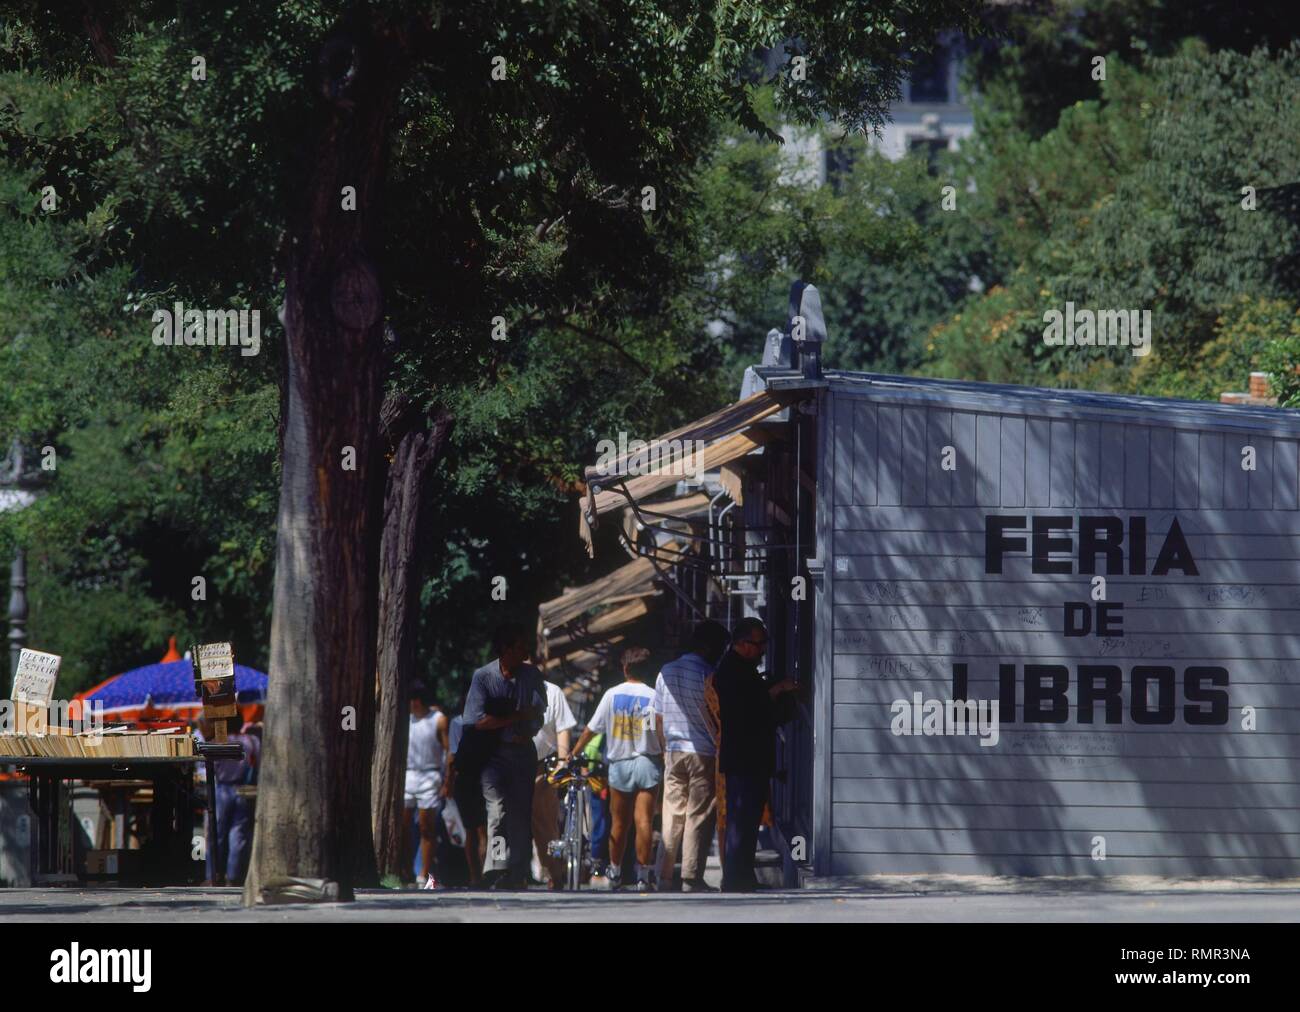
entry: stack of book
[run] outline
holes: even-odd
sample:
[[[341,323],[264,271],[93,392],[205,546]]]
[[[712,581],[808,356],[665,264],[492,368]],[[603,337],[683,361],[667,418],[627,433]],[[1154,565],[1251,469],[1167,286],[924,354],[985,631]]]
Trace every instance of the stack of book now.
[[[68,728],[52,727],[42,735],[0,734],[0,756],[30,758],[86,758],[149,757],[172,758],[195,755],[194,739],[187,729],[164,729],[152,731],[133,730],[123,727],[110,727],[97,734],[71,732]]]

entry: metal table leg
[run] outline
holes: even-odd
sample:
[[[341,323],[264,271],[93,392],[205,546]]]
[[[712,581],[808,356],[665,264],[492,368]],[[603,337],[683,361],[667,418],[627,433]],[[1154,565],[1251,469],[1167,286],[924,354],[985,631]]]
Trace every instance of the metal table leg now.
[[[216,795],[215,762],[208,756],[205,760],[208,810],[207,817],[207,852],[211,859],[212,872],[210,884],[215,885],[223,870],[219,864],[221,856],[217,844],[217,808]]]

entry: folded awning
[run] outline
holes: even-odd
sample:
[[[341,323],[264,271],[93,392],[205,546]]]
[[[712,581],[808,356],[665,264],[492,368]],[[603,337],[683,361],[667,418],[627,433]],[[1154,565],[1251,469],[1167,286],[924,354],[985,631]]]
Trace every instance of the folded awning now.
[[[554,652],[552,647],[557,639],[563,638],[566,644],[604,636],[640,618],[646,611],[645,599],[660,593],[654,582],[662,573],[650,557],[641,557],[582,587],[576,588],[540,605],[537,629],[537,647],[539,658],[549,659]],[[592,617],[582,629],[565,629],[569,624],[596,608],[606,608],[603,612]],[[665,551],[678,552],[682,549],[678,543],[670,541],[660,547]]]
[[[568,654],[560,655],[547,659],[538,666],[546,673],[565,668],[581,674],[593,671],[608,661],[607,653],[588,650],[580,650]],[[615,636],[606,642],[607,649],[623,643],[624,637]]]
[[[617,596],[652,592],[656,571],[650,558],[639,558],[584,586],[567,592],[559,597],[541,604],[539,608],[539,630],[557,630],[575,618]]]
[[[580,531],[589,553],[593,554],[592,528],[601,515],[653,495],[687,476],[714,470],[755,450],[766,441],[766,432],[752,426],[787,406],[802,394],[792,391],[777,393],[763,391],[636,447],[623,455],[584,469],[589,494],[580,502]],[[696,441],[706,444],[701,451]]]
[[[546,638],[546,656],[551,657],[571,649],[577,644],[606,639],[609,634],[631,624],[649,613],[648,597],[640,597],[602,612],[589,622],[580,624],[571,631]]]
[[[646,523],[656,523],[667,518],[678,519],[686,519],[707,512],[711,497],[700,492],[666,501],[653,503],[642,515]],[[623,529],[629,543],[635,543],[638,525],[637,510],[629,506],[624,509]]]

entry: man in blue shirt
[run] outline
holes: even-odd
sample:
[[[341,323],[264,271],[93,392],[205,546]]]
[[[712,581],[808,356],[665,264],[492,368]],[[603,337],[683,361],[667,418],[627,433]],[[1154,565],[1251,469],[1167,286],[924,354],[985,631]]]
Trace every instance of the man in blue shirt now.
[[[543,674],[527,661],[532,651],[531,639],[520,626],[509,625],[498,631],[495,642],[499,658],[474,672],[462,716],[466,726],[484,733],[484,762],[480,780],[487,809],[488,850],[484,870],[484,885],[494,888],[527,888],[532,845],[531,824],[533,790],[537,759],[533,739],[542,726],[546,704]]]
[[[665,757],[662,846],[658,875],[661,890],[671,886],[676,855],[681,854],[683,892],[708,891],[703,878],[716,820],[716,746],[705,697],[705,683],[728,645],[729,634],[723,625],[711,620],[699,623],[694,630],[689,651],[663,667],[656,681],[654,706],[657,730]]]

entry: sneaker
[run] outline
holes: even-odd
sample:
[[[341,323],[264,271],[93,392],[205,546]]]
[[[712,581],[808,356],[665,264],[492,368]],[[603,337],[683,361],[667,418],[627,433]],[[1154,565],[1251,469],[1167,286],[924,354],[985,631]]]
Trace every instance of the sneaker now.
[[[622,886],[622,869],[610,863],[606,868],[605,877],[609,885],[609,891],[619,891]]]
[[[718,891],[716,887],[709,885],[703,878],[694,880],[684,880],[682,883],[682,891],[685,893],[710,893]]]
[[[654,872],[652,867],[647,865],[637,865],[637,889],[639,893],[647,893],[655,891]]]
[[[440,890],[443,888],[433,875],[430,874],[420,889],[424,890]]]

